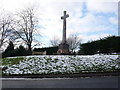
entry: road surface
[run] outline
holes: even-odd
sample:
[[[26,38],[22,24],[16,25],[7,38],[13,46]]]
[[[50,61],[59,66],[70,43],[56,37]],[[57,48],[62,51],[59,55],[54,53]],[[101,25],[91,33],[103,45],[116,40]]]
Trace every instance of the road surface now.
[[[51,78],[50,80],[50,78],[46,79],[48,78],[44,79],[23,79],[25,78],[21,79],[3,79],[2,82],[2,88],[118,88],[119,84],[118,86],[118,81],[119,81],[117,76],[113,76],[109,77],[94,77],[88,78],[90,77],[86,78],[61,78],[63,79],[59,78],[53,78],[55,79]]]

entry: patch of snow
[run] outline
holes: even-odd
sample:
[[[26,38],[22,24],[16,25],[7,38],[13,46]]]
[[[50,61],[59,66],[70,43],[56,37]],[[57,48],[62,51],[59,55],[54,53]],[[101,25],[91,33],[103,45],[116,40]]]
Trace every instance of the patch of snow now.
[[[19,64],[15,64],[15,65],[8,66],[8,69],[5,70],[4,73],[9,74],[42,74],[59,73],[74,73],[84,71],[82,72],[87,72],[89,71],[94,72],[100,70],[104,70],[108,71],[114,69],[112,68],[118,69],[119,67],[119,66],[116,61],[116,60],[118,57],[118,55],[91,55],[83,56],[77,55],[79,56],[59,55],[54,55],[56,56],[50,55],[36,55],[32,56],[28,56],[24,57],[26,59],[22,61],[21,60]]]

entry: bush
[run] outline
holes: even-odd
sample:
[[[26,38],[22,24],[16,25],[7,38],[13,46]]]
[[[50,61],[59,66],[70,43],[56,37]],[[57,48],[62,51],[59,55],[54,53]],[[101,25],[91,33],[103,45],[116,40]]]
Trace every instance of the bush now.
[[[20,48],[14,49],[14,47],[13,43],[10,42],[10,43],[5,51],[5,52],[2,53],[2,58],[8,57],[19,56],[25,56],[30,55],[30,52],[21,45],[18,47]]]
[[[20,44],[19,48],[15,49],[15,56],[24,56],[29,55],[29,51],[26,49],[21,45]]]
[[[5,51],[5,52],[2,53],[2,57],[7,57],[14,56],[14,45],[12,41],[10,41],[8,46]]]

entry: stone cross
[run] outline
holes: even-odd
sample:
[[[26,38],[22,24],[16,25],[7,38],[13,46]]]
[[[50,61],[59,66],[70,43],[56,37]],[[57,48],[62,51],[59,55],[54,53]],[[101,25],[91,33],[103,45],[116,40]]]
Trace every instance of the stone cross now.
[[[61,17],[62,20],[63,18],[63,32],[62,43],[66,43],[66,18],[70,16],[67,14],[66,15],[66,11],[64,11],[64,16]]]

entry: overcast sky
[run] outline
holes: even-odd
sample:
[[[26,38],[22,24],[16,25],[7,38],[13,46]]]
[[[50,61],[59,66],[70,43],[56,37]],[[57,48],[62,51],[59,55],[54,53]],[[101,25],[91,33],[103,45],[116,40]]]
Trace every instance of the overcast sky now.
[[[72,34],[75,34],[79,36],[82,40],[82,42],[85,42],[98,39],[109,35],[118,35],[118,0],[107,0],[109,1],[101,0],[71,0],[67,1],[49,0],[43,0],[41,3],[41,0],[0,0],[0,9],[3,10],[3,9],[7,11],[14,12],[15,12],[27,6],[31,5],[35,5],[37,8],[37,12],[39,16],[39,21],[40,29],[38,32],[42,33],[42,36],[41,41],[43,42],[43,46],[49,46],[49,40],[53,38],[54,37],[61,39],[62,39],[63,22],[61,19],[62,14],[63,16],[63,11],[66,10],[69,15],[69,18],[67,18],[67,37]]]

